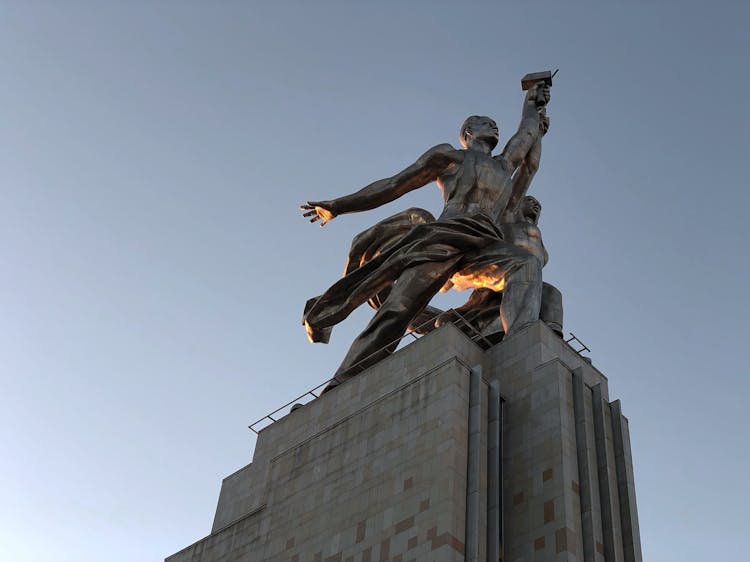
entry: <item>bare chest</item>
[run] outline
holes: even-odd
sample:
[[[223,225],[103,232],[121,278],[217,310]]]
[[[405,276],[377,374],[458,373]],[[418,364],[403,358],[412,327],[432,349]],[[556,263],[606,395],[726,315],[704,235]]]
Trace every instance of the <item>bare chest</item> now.
[[[452,167],[438,179],[438,183],[443,190],[447,200],[483,200],[490,204],[510,194],[510,176],[505,170],[500,163],[483,154],[468,154],[463,162]]]
[[[502,224],[502,229],[504,236],[507,240],[515,245],[522,247],[528,250],[532,248],[539,248],[543,247],[541,233],[539,227],[531,223],[525,222]]]
[[[476,183],[478,187],[484,188],[489,187],[497,189],[502,189],[508,182],[510,176],[499,162],[489,157],[484,156],[481,158],[477,158],[474,164]]]

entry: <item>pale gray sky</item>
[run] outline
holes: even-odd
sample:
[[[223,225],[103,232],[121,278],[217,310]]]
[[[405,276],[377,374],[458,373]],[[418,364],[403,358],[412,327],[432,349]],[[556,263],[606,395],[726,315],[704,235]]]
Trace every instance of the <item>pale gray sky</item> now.
[[[748,336],[747,249],[748,9],[745,2],[558,3],[444,2],[70,2],[0,1],[0,187],[0,448],[0,560],[12,562],[129,562],[161,559],[209,533],[221,478],[249,462],[253,443],[247,424],[328,377],[371,312],[360,311],[335,330],[330,346],[310,345],[299,322],[304,302],[339,277],[351,235],[410,204],[439,210],[438,190],[432,185],[372,213],[342,216],[320,230],[298,217],[300,202],[345,194],[403,167],[434,143],[457,143],[458,127],[468,114],[488,114],[498,119],[504,141],[518,123],[522,74],[560,66],[549,109],[552,125],[532,191],[544,205],[541,225],[551,258],[544,274],[565,296],[566,326],[585,341],[630,420],[644,559],[662,562],[743,560],[750,547],[747,519],[749,447],[745,410],[750,384],[745,348]],[[441,302],[458,304],[467,296],[455,293]]]

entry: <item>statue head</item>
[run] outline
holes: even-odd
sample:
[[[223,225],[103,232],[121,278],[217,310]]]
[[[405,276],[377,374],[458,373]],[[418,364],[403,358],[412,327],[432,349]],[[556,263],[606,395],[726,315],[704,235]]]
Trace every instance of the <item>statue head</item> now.
[[[460,130],[459,137],[461,143],[464,148],[469,148],[474,141],[480,140],[489,145],[490,150],[494,149],[498,142],[499,138],[499,130],[495,121],[489,117],[483,116],[472,115],[465,120]]]
[[[532,196],[526,196],[523,200],[521,206],[521,211],[524,217],[528,219],[534,224],[538,224],[538,222],[542,207],[538,200]]]

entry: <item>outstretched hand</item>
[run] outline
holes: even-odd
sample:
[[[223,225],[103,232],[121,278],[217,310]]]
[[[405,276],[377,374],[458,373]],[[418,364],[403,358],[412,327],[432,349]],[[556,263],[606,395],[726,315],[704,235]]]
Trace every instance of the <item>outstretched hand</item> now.
[[[303,212],[303,217],[309,218],[309,222],[313,223],[319,221],[321,227],[334,218],[335,218],[336,214],[333,210],[332,202],[328,201],[308,201],[306,205],[301,205],[300,208]]]

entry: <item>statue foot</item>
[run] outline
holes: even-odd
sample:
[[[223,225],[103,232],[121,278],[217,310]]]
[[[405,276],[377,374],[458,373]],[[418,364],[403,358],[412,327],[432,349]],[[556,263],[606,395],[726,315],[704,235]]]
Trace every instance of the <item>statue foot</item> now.
[[[553,331],[562,339],[564,339],[564,335],[563,333],[562,326],[559,324],[555,322],[545,322],[548,327]]]
[[[314,343],[322,343],[326,344],[329,343],[330,337],[332,331],[332,327],[320,328],[315,327],[310,324],[305,319],[304,325],[310,341]]]
[[[303,320],[302,322],[305,327],[309,340],[314,343],[321,343],[328,344],[332,330],[332,326],[324,328],[318,328],[310,324],[307,319],[308,314],[315,304],[316,304],[320,297],[318,296],[310,299],[306,302],[303,313]]]
[[[511,329],[507,332],[506,336],[511,336],[519,332],[536,323],[536,321],[531,321],[518,324],[514,324]]]
[[[339,386],[340,382],[334,378],[328,384],[323,390],[320,395],[326,394],[325,393],[330,391]]]

